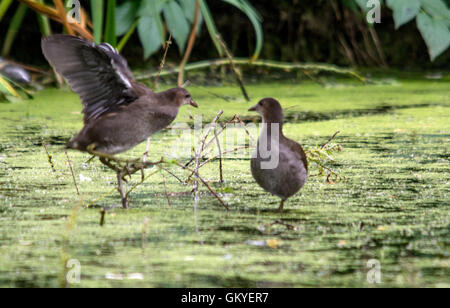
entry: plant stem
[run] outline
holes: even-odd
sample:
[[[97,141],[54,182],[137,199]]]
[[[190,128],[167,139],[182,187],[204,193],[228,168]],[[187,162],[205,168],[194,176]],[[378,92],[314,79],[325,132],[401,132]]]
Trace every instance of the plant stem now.
[[[291,63],[268,60],[261,60],[251,61],[247,58],[234,58],[233,60],[235,65],[249,66],[254,67],[265,67],[287,71],[295,70],[299,70],[322,71],[351,76],[366,84],[366,79],[353,70],[339,67],[334,65],[315,63]],[[184,69],[186,71],[208,68],[212,66],[218,66],[229,65],[229,59],[225,58],[226,59],[219,59],[196,62],[186,65]],[[171,68],[173,69],[168,69],[163,72],[152,72],[145,74],[136,77],[136,80],[143,80],[155,77],[156,75],[165,76],[179,73],[179,68]]]
[[[91,13],[93,21],[93,27],[94,41],[96,44],[100,44],[102,39],[103,30],[104,6],[104,0],[91,0]]]
[[[195,42],[198,23],[199,17],[199,13],[200,5],[198,0],[196,0],[195,5],[195,11],[194,20],[192,25],[192,29],[190,35],[186,51],[182,61],[180,64],[179,68],[178,81],[178,86],[182,85],[184,81],[184,68],[190,56]]]

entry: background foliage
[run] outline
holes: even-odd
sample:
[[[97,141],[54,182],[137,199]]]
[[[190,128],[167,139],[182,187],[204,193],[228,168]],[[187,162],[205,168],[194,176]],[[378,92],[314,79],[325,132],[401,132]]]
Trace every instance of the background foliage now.
[[[393,67],[449,67],[450,23],[450,13],[447,0],[382,0],[381,23],[372,26],[366,23],[367,3],[374,0],[282,0],[278,1],[264,0],[255,1],[245,0],[199,0],[200,7],[197,37],[191,61],[201,60],[223,56],[223,50],[217,40],[217,34],[220,33],[235,56],[261,58],[294,62],[324,62],[342,65]],[[95,41],[107,41],[122,48],[125,55],[133,64],[143,65],[142,60],[151,60],[149,65],[154,66],[160,58],[161,49],[171,32],[177,47],[169,50],[169,59],[178,63],[184,53],[195,15],[195,0],[99,0],[93,1],[81,0],[82,5],[92,18]],[[15,0],[0,0],[0,35],[3,54],[31,64],[45,64],[40,52],[39,43],[41,34],[47,35],[51,32],[62,32],[61,24],[50,22],[45,16],[35,14]],[[52,0],[35,0],[48,5],[54,5]]]

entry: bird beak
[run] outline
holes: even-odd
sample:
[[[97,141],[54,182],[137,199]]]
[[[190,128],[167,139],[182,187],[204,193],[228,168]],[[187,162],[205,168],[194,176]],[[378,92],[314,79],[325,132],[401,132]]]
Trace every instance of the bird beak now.
[[[257,109],[257,106],[259,105],[256,105],[252,107],[247,111],[253,111],[251,112],[255,111],[256,113]]]
[[[197,108],[198,108],[198,106],[196,102],[192,99],[191,99],[189,104],[194,107]]]

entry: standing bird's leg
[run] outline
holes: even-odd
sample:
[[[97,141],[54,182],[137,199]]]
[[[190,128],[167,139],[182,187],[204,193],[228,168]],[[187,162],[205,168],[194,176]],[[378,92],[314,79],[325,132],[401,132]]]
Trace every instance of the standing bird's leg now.
[[[117,173],[118,185],[118,190],[121,196],[122,200],[122,206],[124,209],[128,209],[129,208],[128,203],[128,199],[126,193],[123,188],[123,181],[121,172],[119,172]]]
[[[143,154],[142,163],[142,167],[141,171],[142,177],[142,181],[144,181],[145,180],[144,167],[145,164],[147,159],[149,150],[150,148],[151,139],[150,136],[147,140],[147,144],[145,153]]]
[[[281,200],[280,207],[279,208],[279,212],[282,213],[283,213],[284,206],[285,200]]]

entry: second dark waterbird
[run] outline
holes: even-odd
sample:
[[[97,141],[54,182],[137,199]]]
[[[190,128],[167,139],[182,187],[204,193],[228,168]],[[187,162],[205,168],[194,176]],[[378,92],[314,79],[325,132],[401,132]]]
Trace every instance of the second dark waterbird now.
[[[304,185],[307,179],[308,169],[308,165],[306,155],[301,145],[296,142],[285,137],[283,133],[283,111],[279,102],[272,98],[266,98],[248,110],[257,112],[263,117],[263,127],[258,142],[257,149],[251,160],[251,172],[257,183],[265,190],[281,198],[281,203],[278,211],[283,212],[284,204],[286,200],[296,194]]]
[[[83,105],[84,121],[84,127],[79,134],[68,143],[67,147],[83,151],[87,151],[91,149],[104,154],[115,154],[127,151],[144,141],[158,131],[168,126],[176,117],[181,106],[187,104],[198,107],[187,90],[179,87],[156,93],[141,84],[136,82],[125,59],[110,45],[106,43],[98,45],[80,38],[68,35],[53,35],[42,39],[42,49],[46,58],[55,70],[65,78],[72,89],[80,96]]]

